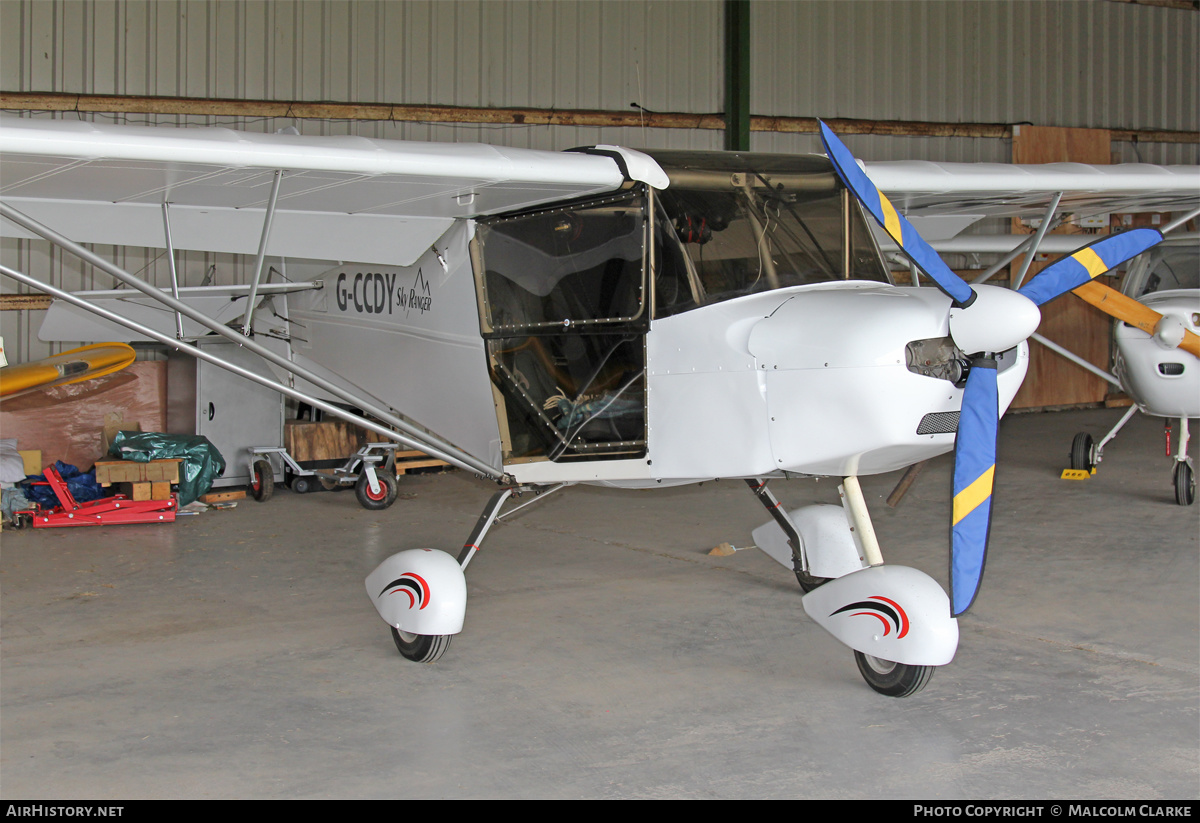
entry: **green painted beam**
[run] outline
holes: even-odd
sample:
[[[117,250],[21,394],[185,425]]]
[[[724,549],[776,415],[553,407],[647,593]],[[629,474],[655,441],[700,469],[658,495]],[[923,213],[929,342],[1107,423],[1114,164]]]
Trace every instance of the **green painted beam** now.
[[[749,151],[750,145],[750,0],[725,0],[725,150]]]

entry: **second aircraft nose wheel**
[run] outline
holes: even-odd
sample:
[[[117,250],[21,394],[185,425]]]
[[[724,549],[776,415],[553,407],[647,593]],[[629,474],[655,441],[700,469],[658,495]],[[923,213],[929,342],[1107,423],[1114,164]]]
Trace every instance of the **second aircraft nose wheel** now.
[[[1093,439],[1090,434],[1081,432],[1076,435],[1073,441],[1070,457],[1070,463],[1073,470],[1091,471],[1094,466],[1094,446]]]
[[[1176,501],[1178,505],[1192,505],[1195,499],[1196,485],[1195,475],[1189,463],[1185,461],[1177,461],[1175,466],[1173,475]]]

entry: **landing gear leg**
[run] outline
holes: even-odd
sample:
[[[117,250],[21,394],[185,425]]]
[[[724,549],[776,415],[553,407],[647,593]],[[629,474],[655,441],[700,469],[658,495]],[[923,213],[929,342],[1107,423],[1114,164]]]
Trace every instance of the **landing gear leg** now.
[[[770,515],[782,529],[792,552],[794,573],[801,588],[805,593],[812,591],[822,584],[828,579],[811,576],[808,572],[809,565],[805,556],[804,541],[791,519],[767,486],[767,481],[760,479],[746,479],[747,484]]]
[[[1179,443],[1178,450],[1174,458],[1175,462],[1173,478],[1176,502],[1180,505],[1191,505],[1195,502],[1196,480],[1188,452],[1190,434],[1187,417],[1180,417]]]
[[[481,514],[474,528],[463,547],[457,559],[459,564],[464,571],[474,555],[479,549],[487,533],[498,517],[502,506],[516,490],[512,488],[506,488],[495,493],[491,498]]]
[[[1105,436],[1099,443],[1093,445],[1091,436],[1085,433],[1076,434],[1072,444],[1071,461],[1071,468],[1080,470],[1091,471],[1101,462],[1104,447],[1115,438],[1119,432],[1138,411],[1137,405],[1130,407],[1118,422]]]
[[[525,489],[506,488],[495,493],[488,502],[457,558],[441,551],[425,550],[410,550],[388,557],[367,579],[367,589],[382,617],[389,624],[394,642],[401,656],[417,662],[433,663],[443,656],[455,632],[461,631],[466,599],[465,569],[499,515],[504,504],[514,493]],[[445,609],[445,614],[437,613],[438,608]]]

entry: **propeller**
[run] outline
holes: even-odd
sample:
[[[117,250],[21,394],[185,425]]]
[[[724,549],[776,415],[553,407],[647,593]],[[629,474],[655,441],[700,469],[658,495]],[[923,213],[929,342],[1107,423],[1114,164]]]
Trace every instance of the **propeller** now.
[[[952,300],[949,322],[951,338],[970,360],[956,437],[951,532],[950,585],[951,614],[956,617],[966,612],[975,600],[984,569],[991,518],[999,411],[996,355],[1029,338],[1040,322],[1039,306],[1070,290],[1104,288],[1120,297],[1118,293],[1092,279],[1160,242],[1163,236],[1153,229],[1138,229],[1102,238],[1047,266],[1018,291],[983,285],[973,287],[956,275],[868,177],[848,149],[822,121],[820,125],[822,141],[840,179],[911,260]]]

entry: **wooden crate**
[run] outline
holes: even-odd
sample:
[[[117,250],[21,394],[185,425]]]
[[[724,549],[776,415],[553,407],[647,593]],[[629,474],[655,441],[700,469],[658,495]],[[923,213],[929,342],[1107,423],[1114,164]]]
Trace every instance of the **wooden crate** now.
[[[298,421],[287,421],[284,430],[284,446],[293,459],[302,465],[309,462],[322,461],[343,461],[356,452],[366,441],[364,430],[346,421],[335,420],[318,422]]]
[[[95,463],[96,482],[102,486],[106,486],[116,483],[179,483],[179,458],[140,462],[128,460],[113,460],[99,461]]]

